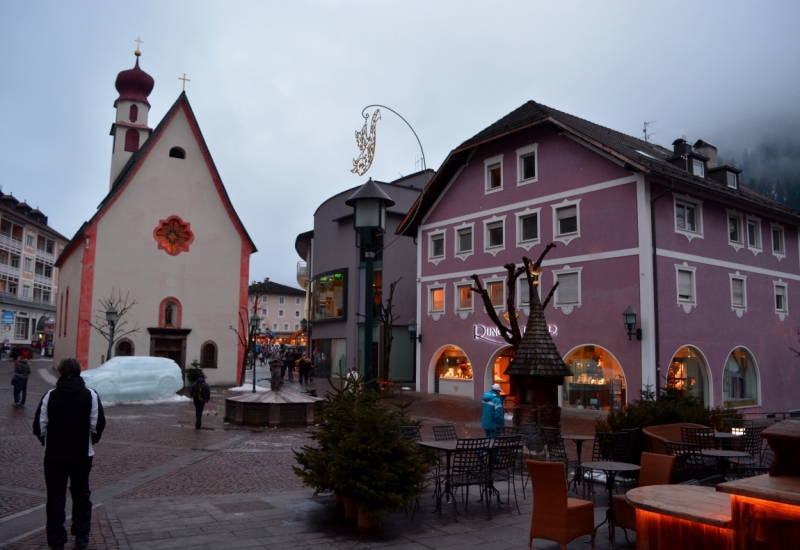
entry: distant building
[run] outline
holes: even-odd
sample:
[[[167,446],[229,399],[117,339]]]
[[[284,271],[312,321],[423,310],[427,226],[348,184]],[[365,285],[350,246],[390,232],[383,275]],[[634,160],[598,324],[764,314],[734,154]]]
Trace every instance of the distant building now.
[[[148,126],[149,103],[147,99],[154,85],[153,78],[139,68],[138,56],[134,68],[120,72],[115,83],[119,96],[114,103],[117,113],[110,132],[113,136],[110,189],[94,216],[78,230],[56,262],[62,276],[59,290],[55,358],[76,357],[84,368],[96,368],[106,359],[108,344],[104,337],[87,324],[105,313],[98,310],[98,301],[118,289],[137,302],[126,318],[129,328],[139,325],[140,331],[116,341],[113,355],[144,355],[173,358],[183,370],[194,358],[202,363],[210,384],[237,384],[245,349],[229,326],[237,326],[239,310],[247,306],[250,255],[257,250],[233,207],[215,166],[185,92],[181,93],[154,130]]]
[[[38,209],[18,200],[11,194],[0,193],[0,304],[2,308],[2,335],[0,343],[7,340],[10,345],[52,343],[55,323],[55,297],[58,292],[58,269],[54,266],[55,260],[67,243],[68,239],[48,226],[48,218]]]
[[[318,375],[336,374],[356,367],[363,375],[364,307],[365,262],[356,244],[353,226],[354,210],[344,202],[359,188],[355,187],[326,199],[314,213],[314,230],[300,234],[296,239],[295,248],[303,262],[298,264],[298,282],[302,285],[310,283],[309,293],[310,351]],[[386,233],[378,239],[383,248],[376,253],[374,283],[375,301],[386,301],[391,283],[398,281],[393,300],[394,314],[398,316],[392,328],[393,342],[389,370],[389,379],[415,381],[414,347],[408,335],[408,325],[416,319],[415,276],[417,249],[414,239],[395,236],[395,230],[433,174],[433,170],[425,170],[388,183],[375,182],[396,204],[387,210]],[[383,353],[380,335],[384,329],[376,320],[373,329],[373,356],[382,363]]]
[[[791,305],[800,288],[800,213],[741,185],[739,168],[719,164],[716,147],[698,139],[693,145],[679,138],[671,150],[624,134],[543,105],[529,101],[452,150],[398,230],[420,242],[416,280],[422,341],[418,349],[418,389],[423,392],[440,392],[476,400],[494,383],[508,384],[505,369],[514,355],[485,313],[483,303],[470,292],[472,273],[478,275],[500,316],[518,315],[524,327],[528,312],[527,286],[517,287],[517,301],[509,307],[506,301],[507,262],[521,264],[522,255],[535,260],[550,242],[557,244],[544,261],[540,290],[542,299],[559,283],[545,314],[554,342],[574,375],[565,379],[561,402],[568,407],[608,410],[637,399],[643,386],[668,387],[696,396],[704,405],[779,411],[799,409],[800,363],[788,347],[797,347],[798,304]],[[642,329],[642,340],[629,336],[621,315],[630,305],[638,314],[635,329]]]
[[[248,310],[251,317],[254,311],[261,319],[260,331],[264,334],[269,332],[272,337],[261,336],[258,341],[270,340],[275,344],[286,343],[302,345],[305,341],[301,324],[306,315],[306,291],[270,281],[266,285],[262,282],[249,285],[249,306]],[[258,293],[259,298],[256,304],[255,299]]]

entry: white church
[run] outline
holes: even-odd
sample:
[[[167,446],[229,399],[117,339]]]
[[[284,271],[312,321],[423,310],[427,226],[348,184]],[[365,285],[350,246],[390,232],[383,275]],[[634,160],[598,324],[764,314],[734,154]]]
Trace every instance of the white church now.
[[[135,68],[118,73],[115,85],[119,95],[115,102],[116,118],[111,128],[112,146],[110,188],[94,216],[79,229],[57,260],[59,275],[54,353],[55,365],[63,358],[76,357],[85,370],[98,367],[106,358],[109,342],[88,323],[103,315],[99,301],[119,292],[136,303],[125,316],[128,329],[138,324],[139,330],[115,342],[114,355],[135,355],[173,358],[184,370],[195,359],[202,363],[210,384],[239,384],[240,368],[245,349],[229,326],[239,327],[240,312],[247,307],[250,255],[257,250],[233,207],[184,91],[153,130],[148,126],[149,98],[155,80],[140,68],[138,49]]]

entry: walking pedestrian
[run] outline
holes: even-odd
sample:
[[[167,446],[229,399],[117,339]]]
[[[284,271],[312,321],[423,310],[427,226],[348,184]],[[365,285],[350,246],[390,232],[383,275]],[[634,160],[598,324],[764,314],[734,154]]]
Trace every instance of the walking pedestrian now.
[[[75,538],[75,549],[86,549],[89,542],[92,506],[89,479],[94,453],[93,445],[99,442],[105,426],[105,419],[101,402],[95,390],[86,387],[81,375],[81,366],[75,358],[61,360],[57,370],[60,376],[55,387],[44,395],[37,409],[33,425],[33,432],[45,447],[44,464],[44,473],[47,490],[46,515],[46,532],[48,545],[51,549],[62,550],[69,537],[64,526],[67,483],[68,479],[73,504],[71,533]]]
[[[18,365],[15,370],[15,374],[12,378],[11,383],[13,387],[14,403],[14,408],[19,408],[23,407],[22,400],[22,395],[27,384],[27,378],[24,374],[22,366]]]
[[[288,372],[288,381],[294,381],[294,375],[293,377],[294,370],[294,366],[295,360],[294,355],[291,349],[287,349],[285,352],[283,357],[284,365]]]
[[[481,424],[486,433],[486,437],[495,438],[495,430],[499,427],[504,426],[504,416],[503,401],[500,396],[501,388],[499,384],[494,384],[489,391],[483,394],[482,399],[482,419]]]
[[[304,352],[299,360],[297,359],[300,382],[302,385],[303,383],[308,384],[309,382],[309,376],[311,369],[311,364],[306,354]]]
[[[195,407],[196,415],[195,429],[198,430],[201,428],[202,414],[206,403],[210,401],[210,387],[206,382],[204,376],[200,375],[191,387],[190,392]]]
[[[30,376],[31,370],[28,362],[25,358],[20,358],[17,364],[21,369],[23,377],[22,384],[21,394],[21,398],[19,402],[20,407],[24,407],[26,401],[27,393],[28,377]]]

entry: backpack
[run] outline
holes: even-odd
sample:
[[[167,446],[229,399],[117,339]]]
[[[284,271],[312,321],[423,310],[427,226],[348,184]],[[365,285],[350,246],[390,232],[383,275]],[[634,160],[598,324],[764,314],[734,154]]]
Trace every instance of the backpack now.
[[[195,382],[195,388],[192,395],[194,400],[202,402],[205,401],[204,396],[203,388],[203,384],[199,382]]]

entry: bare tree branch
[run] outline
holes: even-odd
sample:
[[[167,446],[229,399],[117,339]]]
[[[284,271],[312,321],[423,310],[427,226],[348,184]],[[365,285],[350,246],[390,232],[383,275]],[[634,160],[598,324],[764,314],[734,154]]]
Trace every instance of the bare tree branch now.
[[[128,320],[126,317],[134,306],[138,303],[136,300],[131,300],[129,291],[123,298],[121,290],[115,290],[113,286],[108,297],[102,297],[98,299],[98,309],[94,310],[94,322],[87,319],[85,321],[88,325],[99,333],[108,342],[113,346],[115,342],[128,335],[139,332],[138,323],[131,329],[124,328],[128,325]],[[117,321],[114,326],[113,341],[112,339],[110,326],[106,318],[106,313],[112,306],[117,312]]]
[[[383,327],[382,336],[383,364],[378,377],[381,381],[387,381],[389,373],[389,363],[391,355],[392,343],[394,338],[392,332],[392,326],[401,316],[393,313],[393,296],[397,283],[403,278],[401,277],[390,284],[388,298],[378,304],[378,319]]]

